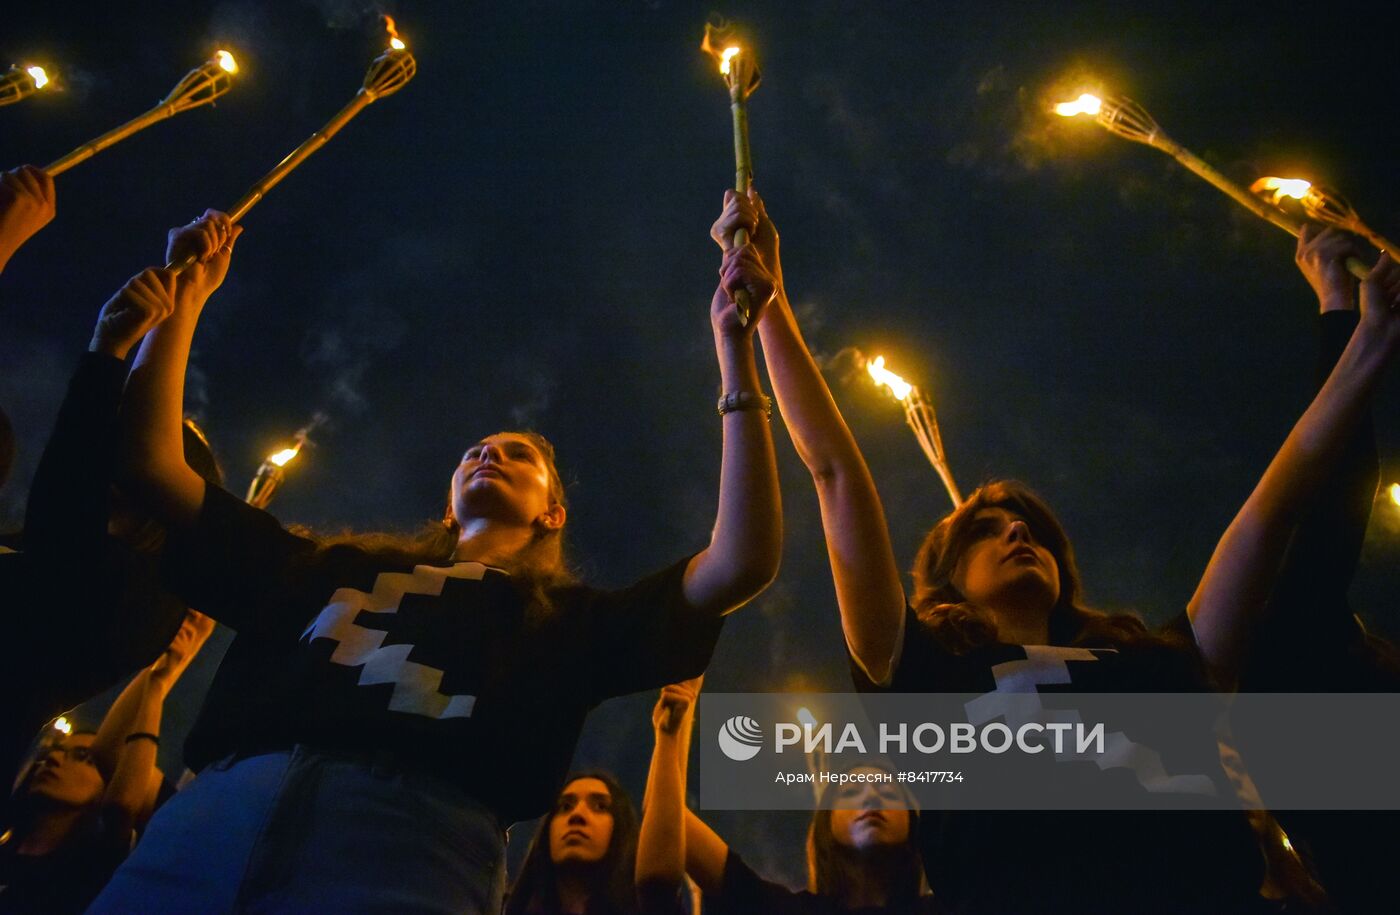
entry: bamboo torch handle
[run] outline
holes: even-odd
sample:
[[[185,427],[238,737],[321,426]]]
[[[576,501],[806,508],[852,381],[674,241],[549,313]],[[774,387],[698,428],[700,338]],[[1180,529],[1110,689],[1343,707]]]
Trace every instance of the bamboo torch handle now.
[[[1251,212],[1295,237],[1300,236],[1302,223],[1250,193],[1191,152],[1158,132],[1150,144],[1170,155],[1186,168],[1232,198]],[[1347,270],[1358,279],[1365,279],[1369,273],[1369,268],[1355,257],[1349,257],[1346,262]]]
[[[375,99],[374,95],[362,88],[350,102],[328,122],[282,160],[239,199],[228,212],[231,223],[237,223],[274,187],[303,162],[323,146],[348,122]],[[169,263],[167,267],[178,275],[194,263],[196,259],[193,255],[188,255],[183,259]]]
[[[44,168],[50,176],[55,177],[83,162],[105,149],[123,140],[153,124],[173,116],[176,112],[173,105],[166,104],[158,106],[89,142],[79,147]]]
[[[744,96],[744,88],[736,81],[730,86],[731,108],[733,124],[735,160],[736,164],[735,191],[746,195],[751,184],[753,171],[749,137],[746,100]],[[751,317],[752,305],[747,289],[738,289],[734,296],[737,315],[742,326],[747,326]],[[741,246],[748,242],[748,232],[740,228],[734,234],[734,245]]]

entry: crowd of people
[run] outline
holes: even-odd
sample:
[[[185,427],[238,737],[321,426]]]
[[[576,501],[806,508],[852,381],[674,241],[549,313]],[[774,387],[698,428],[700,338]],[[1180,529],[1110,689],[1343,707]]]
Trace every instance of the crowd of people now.
[[[722,394],[717,405],[723,436],[716,516],[695,520],[695,552],[619,590],[579,581],[562,546],[570,515],[552,444],[534,430],[494,432],[469,443],[451,473],[441,519],[416,532],[316,536],[228,493],[203,433],[183,416],[186,365],[203,308],[225,279],[242,228],[214,210],[169,234],[167,262],[195,258],[183,273],[153,266],[133,276],[102,308],[30,488],[24,527],[0,546],[0,574],[13,607],[45,609],[13,613],[1,669],[8,697],[0,755],[16,778],[0,824],[0,912],[417,912],[568,915],[688,913],[1392,912],[1382,870],[1395,844],[1370,834],[1378,820],[1335,813],[922,811],[902,786],[870,782],[828,786],[816,800],[805,849],[809,885],[798,892],[757,872],[686,804],[691,731],[702,679],[728,614],[752,600],[778,576],[783,536],[779,482],[758,348],[776,404],[816,490],[855,691],[978,694],[999,690],[1007,670],[1076,692],[1393,691],[1400,680],[1396,651],[1360,627],[1346,599],[1379,477],[1369,400],[1400,344],[1400,267],[1383,254],[1358,285],[1344,262],[1363,253],[1358,240],[1333,229],[1306,229],[1296,262],[1319,298],[1318,391],[1224,532],[1183,614],[1162,628],[1086,606],[1074,548],[1046,499],[1014,479],[987,482],[927,531],[906,590],[875,481],[803,337],[785,288],[778,233],[758,194],[727,191],[711,234],[721,253],[710,315]],[[651,767],[640,806],[609,771],[568,771],[587,713],[608,698],[658,688]],[[156,768],[163,701],[217,621],[237,632],[183,749],[177,787]],[[0,175],[0,269],[55,215],[54,183],[43,171],[27,167]],[[51,727],[65,709],[128,680],[96,733]],[[506,827],[541,816],[520,872],[506,874]],[[1213,767],[1237,776],[1250,748],[1220,746]],[[0,481],[14,458],[13,434],[0,413]],[[753,305],[752,320],[740,321],[734,303],[742,291]]]

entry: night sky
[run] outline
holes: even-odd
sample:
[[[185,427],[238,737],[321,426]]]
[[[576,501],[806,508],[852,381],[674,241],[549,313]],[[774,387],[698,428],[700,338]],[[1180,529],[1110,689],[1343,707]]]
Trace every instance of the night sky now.
[[[789,294],[880,486],[902,564],[949,503],[893,402],[851,372],[844,347],[879,353],[934,400],[953,469],[965,490],[990,477],[1020,477],[1049,498],[1072,536],[1092,604],[1164,621],[1182,609],[1216,541],[1311,395],[1314,303],[1292,264],[1292,241],[1152,150],[1046,114],[1049,103],[1096,83],[1139,100],[1173,137],[1243,183],[1263,174],[1308,176],[1340,188],[1382,234],[1400,233],[1394,126],[1394,18],[1348,17],[1337,4],[1276,19],[1211,3],[1168,4],[1158,13],[1122,4],[737,2],[723,8],[662,0],[388,3],[420,64],[416,80],[363,114],[248,215],[229,279],[204,312],[187,397],[240,493],[259,462],[320,411],[328,416],[272,507],[279,518],[325,530],[411,527],[441,513],[449,476],[466,443],[502,428],[534,427],[555,441],[571,492],[570,535],[578,567],[596,584],[620,585],[704,545],[713,518],[719,465],[718,374],[706,312],[720,255],[707,234],[733,172],[727,94],[698,45],[705,18],[719,11],[745,24],[757,41],[765,78],[750,107],[756,178],[781,233]],[[165,229],[232,201],[351,97],[385,40],[371,3],[233,0],[190,4],[43,4],[10,9],[0,39],[0,62],[44,63],[65,88],[0,110],[0,166],[46,163],[149,106],[219,45],[235,51],[243,70],[225,98],[145,131],[58,179],[58,218],[17,255],[0,282],[0,399],[20,435],[21,466],[0,499],[0,523],[18,526],[27,484],[68,377],[100,306],[131,273],[162,261]],[[779,582],[729,621],[705,685],[715,691],[850,688],[813,489],[776,416],[788,538]],[[650,748],[649,695],[610,702],[592,717],[576,762],[613,768],[640,794]],[[1379,500],[1353,596],[1377,630],[1400,635],[1389,597],[1399,583],[1400,508]],[[760,871],[797,881],[804,816],[705,815]],[[217,653],[210,651],[168,714],[168,734],[186,724]],[[1383,483],[1398,477],[1396,426],[1380,421]],[[1379,395],[1377,417],[1393,416],[1400,393],[1392,381]]]

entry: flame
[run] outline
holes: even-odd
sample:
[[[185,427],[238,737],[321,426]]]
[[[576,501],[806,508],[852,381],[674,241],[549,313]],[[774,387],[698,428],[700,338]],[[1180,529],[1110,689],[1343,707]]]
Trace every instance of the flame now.
[[[878,356],[867,364],[867,369],[877,385],[886,385],[897,400],[904,401],[912,391],[912,386],[897,375],[885,368],[885,361],[883,356]]]
[[[719,63],[720,74],[727,75],[731,72],[731,63],[733,58],[741,52],[741,48],[737,46],[731,46],[724,49],[721,55]]]
[[[36,89],[43,89],[50,81],[44,69],[38,66],[32,66],[25,69],[34,82]]]
[[[384,21],[386,30],[390,37],[390,47],[395,50],[406,50],[406,44],[402,39],[397,31],[394,19],[390,16],[386,14],[381,14]]]
[[[71,734],[73,727],[72,723],[65,717],[58,717],[53,723],[53,728],[58,731],[66,735]]]
[[[1081,114],[1098,115],[1102,107],[1102,100],[1097,96],[1085,92],[1072,102],[1066,102],[1055,105],[1054,110],[1056,114],[1066,117],[1072,117]]]
[[[216,51],[215,58],[218,64],[222,69],[231,74],[236,74],[239,68],[234,56],[227,50],[220,49]]]
[[[817,720],[813,714],[805,705],[797,710],[796,716],[799,721],[808,727],[815,728],[817,724]]]
[[[283,467],[298,455],[301,445],[300,441],[295,447],[284,449],[273,454],[267,458],[268,462],[278,467]]]
[[[1393,483],[1388,488],[1388,492],[1392,502],[1399,506],[1400,506],[1400,483]]]
[[[1311,190],[1311,185],[1308,181],[1301,179],[1289,179],[1269,176],[1258,179],[1250,188],[1255,192],[1273,191],[1272,203],[1278,204],[1285,198],[1291,198],[1301,200],[1305,199]]]

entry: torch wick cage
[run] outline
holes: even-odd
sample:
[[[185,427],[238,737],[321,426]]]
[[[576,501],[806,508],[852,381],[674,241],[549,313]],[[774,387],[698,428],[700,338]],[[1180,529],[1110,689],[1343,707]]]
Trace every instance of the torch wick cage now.
[[[363,91],[369,95],[372,100],[392,94],[408,83],[416,74],[416,58],[406,49],[390,49],[375,59],[366,74],[363,84]]]
[[[15,65],[11,66],[0,78],[0,106],[16,103],[37,91],[38,87],[34,78],[28,71]]]
[[[232,85],[232,75],[216,60],[210,60],[186,74],[161,102],[159,107],[168,107],[172,115],[213,101],[228,91]]]
[[[1157,123],[1139,104],[1125,97],[1112,97],[1103,100],[1100,110],[1096,117],[1098,123],[1111,132],[1133,141],[1155,146],[1158,141],[1166,139]]]

